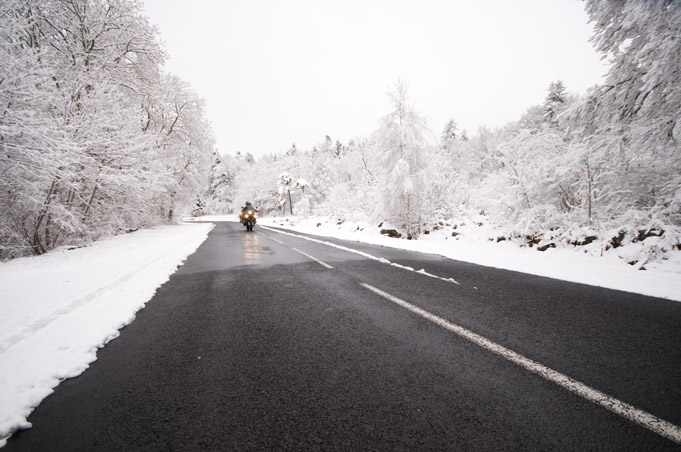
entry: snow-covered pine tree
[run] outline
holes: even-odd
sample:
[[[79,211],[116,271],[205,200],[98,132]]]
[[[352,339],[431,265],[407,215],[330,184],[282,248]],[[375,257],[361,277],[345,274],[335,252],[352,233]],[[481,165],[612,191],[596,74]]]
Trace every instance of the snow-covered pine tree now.
[[[339,140],[337,140],[334,146],[334,156],[337,158],[341,158],[345,152],[345,148]]]
[[[192,214],[195,217],[199,217],[203,216],[205,206],[201,196],[197,195],[196,198],[195,204],[193,209]]]
[[[458,128],[456,122],[451,118],[446,125],[441,136],[440,144],[440,148],[446,151],[449,151],[454,143],[460,138]]]
[[[426,121],[415,110],[408,96],[408,88],[405,82],[399,80],[387,95],[394,110],[383,118],[381,127],[374,133],[384,167],[384,171],[379,185],[382,196],[383,212],[385,219],[404,229],[408,236],[415,238],[420,234],[420,220],[425,191],[425,173],[426,161],[425,154],[428,144],[426,137],[429,131]]]
[[[206,208],[209,213],[222,214],[226,213],[232,208],[234,203],[233,194],[233,177],[225,161],[220,156],[216,150],[214,153],[214,159],[209,180],[209,184],[206,195]]]
[[[549,84],[548,92],[542,107],[545,122],[551,126],[555,126],[559,123],[556,118],[559,113],[564,109],[567,99],[566,89],[562,81],[558,80]]]
[[[320,145],[319,149],[324,153],[334,153],[333,141],[330,135],[326,135],[324,140]]]

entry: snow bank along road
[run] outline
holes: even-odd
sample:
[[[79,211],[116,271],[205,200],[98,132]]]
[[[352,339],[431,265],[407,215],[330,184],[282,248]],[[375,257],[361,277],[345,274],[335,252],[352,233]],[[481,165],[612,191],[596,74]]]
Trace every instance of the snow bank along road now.
[[[175,226],[164,226],[100,240],[89,246],[72,250],[60,249],[42,256],[17,259],[0,264],[0,448],[13,431],[31,426],[25,419],[36,405],[53,391],[62,379],[80,375],[96,357],[97,349],[119,335],[119,329],[133,321],[136,314],[186,258],[201,245],[214,225],[209,223]]]
[[[236,223],[218,223],[207,239],[126,328],[99,353],[99,357],[81,377],[65,381],[30,416],[34,428],[17,433],[7,442],[7,451],[216,450],[500,450],[678,450],[681,446],[681,327],[681,303],[483,267],[400,250],[293,234],[268,228],[249,233]]]

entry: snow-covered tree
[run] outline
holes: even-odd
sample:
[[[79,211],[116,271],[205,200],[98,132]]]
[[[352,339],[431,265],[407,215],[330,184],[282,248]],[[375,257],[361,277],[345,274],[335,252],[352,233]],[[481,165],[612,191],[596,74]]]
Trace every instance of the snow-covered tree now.
[[[185,121],[174,130],[182,130],[184,137],[171,144],[160,124],[168,124],[157,105],[163,104],[164,88],[160,70],[164,57],[154,30],[140,13],[138,3],[131,0],[86,0],[74,2],[51,0],[11,0],[0,4],[0,141],[1,207],[0,236],[2,258],[32,253],[41,254],[63,244],[79,244],[97,237],[164,221],[158,206],[168,207],[169,192],[174,191],[190,206],[198,185],[185,182],[199,179],[205,168],[200,157],[211,138],[199,110],[192,116],[193,130],[189,130]],[[181,150],[187,158],[184,165],[169,173],[166,164]]]
[[[305,179],[301,178],[298,178],[295,183],[295,187],[301,190],[303,194],[304,192],[305,194],[305,189],[311,185]]]
[[[311,195],[309,189],[310,185],[306,179],[300,178],[295,181],[295,188],[301,192],[297,202],[295,203],[296,211],[296,215],[308,216],[311,212],[312,206],[310,201]],[[306,193],[306,188],[308,190]]]
[[[293,156],[297,154],[298,152],[298,151],[296,146],[294,142],[286,153],[287,156]]]
[[[279,193],[281,197],[281,204],[283,207],[288,198],[289,211],[290,215],[293,215],[293,208],[291,196],[292,178],[288,172],[283,172],[285,173],[280,174],[278,179]]]
[[[194,194],[207,186],[214,147],[211,125],[205,119],[203,99],[199,98],[187,83],[173,75],[163,74],[157,86],[154,95],[145,107],[149,120],[148,132],[156,139],[153,151],[160,172],[168,177],[163,184],[163,195],[156,201],[160,212],[172,221],[176,212],[190,208],[193,201]]]
[[[192,216],[196,217],[200,217],[203,216],[205,206],[203,201],[201,197],[197,195],[195,204],[192,212]]]
[[[409,99],[407,84],[399,80],[388,94],[393,111],[383,118],[381,126],[375,134],[385,171],[380,179],[380,187],[383,203],[383,213],[386,219],[404,229],[410,237],[419,236],[421,209],[424,199],[426,184],[424,171],[426,163],[425,154],[428,144],[426,137],[429,131],[426,121],[415,110]]]
[[[211,169],[208,188],[206,192],[206,208],[208,212],[217,214],[226,213],[234,208],[234,178],[227,164],[215,150]]]
[[[341,158],[345,151],[345,148],[339,140],[337,140],[334,147],[334,154],[336,158]]]
[[[594,212],[602,220],[610,220],[612,212],[646,211],[649,219],[636,221],[662,221],[681,226],[681,149],[679,143],[681,135],[681,45],[678,38],[681,34],[681,2],[667,0],[645,1],[613,1],[589,0],[585,6],[595,29],[593,41],[596,47],[611,64],[604,84],[593,89],[571,112],[570,119],[572,130],[578,133],[589,152],[589,158],[603,163],[598,188],[600,209]]]
[[[456,141],[460,139],[460,136],[456,122],[451,118],[446,125],[441,136],[440,143],[440,147],[441,149],[449,151]]]
[[[543,111],[543,118],[545,122],[551,125],[557,125],[557,116],[565,107],[567,101],[567,97],[565,87],[561,80],[557,80],[559,81],[553,82],[549,85],[548,92],[542,107]]]
[[[545,128],[546,126],[545,115],[542,106],[536,105],[529,107],[517,122],[517,128],[527,130],[535,133]]]
[[[333,142],[333,141],[329,135],[326,135],[324,141],[318,146],[322,153],[334,153]]]

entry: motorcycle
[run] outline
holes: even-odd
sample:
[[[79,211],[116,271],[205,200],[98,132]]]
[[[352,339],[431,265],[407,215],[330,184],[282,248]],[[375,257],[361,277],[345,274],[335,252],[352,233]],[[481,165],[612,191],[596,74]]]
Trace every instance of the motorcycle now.
[[[240,220],[242,224],[246,226],[247,231],[252,231],[254,226],[256,223],[257,213],[252,210],[248,210],[247,212],[243,212],[239,214]]]

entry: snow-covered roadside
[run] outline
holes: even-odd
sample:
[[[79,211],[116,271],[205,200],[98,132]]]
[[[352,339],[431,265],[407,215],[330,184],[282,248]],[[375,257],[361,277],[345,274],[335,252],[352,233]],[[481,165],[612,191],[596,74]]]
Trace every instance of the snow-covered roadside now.
[[[136,314],[185,259],[197,249],[214,226],[210,223],[159,227],[119,236],[97,242],[87,247],[71,250],[60,249],[43,256],[23,258],[0,264],[0,447],[4,446],[9,435],[18,429],[31,427],[25,418],[63,379],[80,375],[96,357],[97,349],[119,335],[118,330],[133,321]]]
[[[681,301],[681,250],[670,253],[667,260],[646,266],[647,270],[639,270],[627,264],[613,252],[601,254],[598,250],[572,247],[549,249],[541,253],[534,248],[521,247],[509,241],[491,242],[487,237],[495,235],[488,229],[475,225],[457,229],[456,236],[452,236],[452,230],[444,228],[422,236],[417,240],[396,239],[380,234],[380,228],[375,225],[347,221],[341,222],[327,218],[314,217],[272,218],[259,218],[259,224],[283,227],[295,231],[440,255],[452,259],[493,267],[630,292]],[[629,244],[630,249],[624,249],[620,252],[630,252],[641,244]],[[233,218],[228,217],[209,217],[216,220]]]

